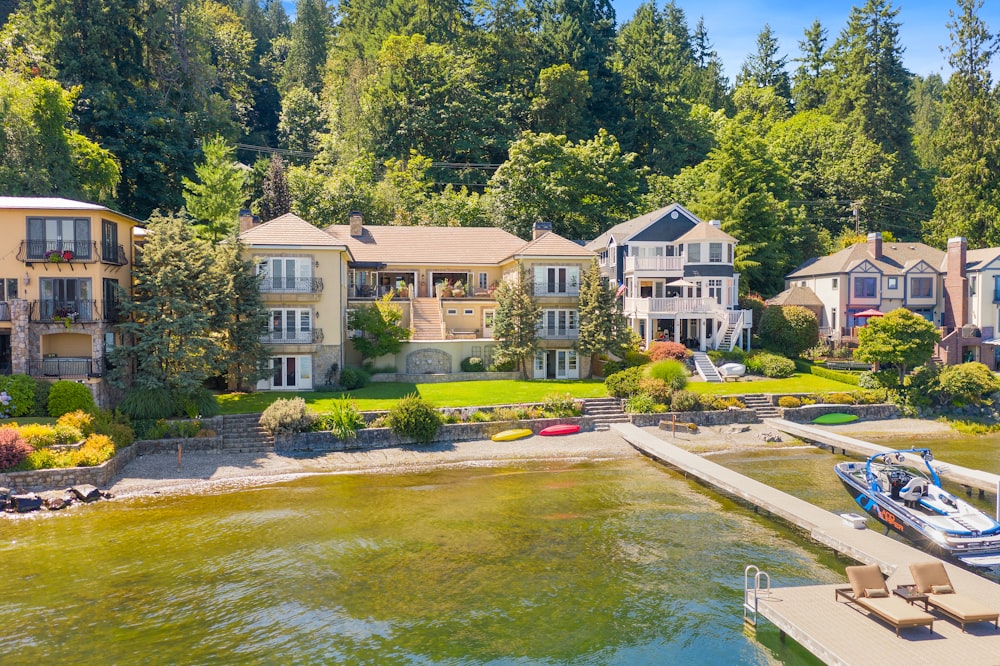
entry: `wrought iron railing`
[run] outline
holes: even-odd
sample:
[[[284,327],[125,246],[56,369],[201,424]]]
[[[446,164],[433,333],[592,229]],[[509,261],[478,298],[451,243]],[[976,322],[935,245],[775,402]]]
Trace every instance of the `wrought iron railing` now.
[[[127,265],[128,261],[127,254],[123,245],[116,245],[109,243],[101,243],[101,262],[107,264],[121,266]]]
[[[323,282],[322,278],[314,277],[264,277],[260,284],[260,291],[264,293],[306,293],[317,294],[323,291]]]
[[[308,331],[271,331],[262,337],[262,342],[266,344],[317,344],[323,342],[323,334],[322,329],[315,328]]]
[[[96,308],[96,300],[61,300],[47,299],[33,301],[31,307],[30,320],[40,322],[61,322],[69,325],[80,323],[100,321]]]
[[[97,260],[97,243],[92,241],[25,240],[21,242],[17,257],[19,261],[30,263],[35,262],[48,262],[57,264],[66,263],[91,263]]]
[[[92,358],[70,357],[64,358],[54,357],[39,359],[32,359],[28,361],[30,375],[61,378],[76,378],[99,377],[103,374],[102,362]]]

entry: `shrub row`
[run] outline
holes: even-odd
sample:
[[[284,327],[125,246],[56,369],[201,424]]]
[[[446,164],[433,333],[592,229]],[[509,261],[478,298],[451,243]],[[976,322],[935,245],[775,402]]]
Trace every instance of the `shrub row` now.
[[[797,370],[802,373],[806,373],[825,378],[857,386],[859,385],[859,375],[841,371],[833,370],[820,366],[812,364],[800,359],[796,359],[794,363]]]
[[[134,438],[133,432],[126,422],[106,411],[90,414],[81,410],[62,415],[55,425],[10,423],[0,427],[0,471],[12,470],[16,471],[98,465],[111,458],[117,449],[131,445]],[[81,445],[74,449],[61,448],[56,445],[75,444],[82,441]]]

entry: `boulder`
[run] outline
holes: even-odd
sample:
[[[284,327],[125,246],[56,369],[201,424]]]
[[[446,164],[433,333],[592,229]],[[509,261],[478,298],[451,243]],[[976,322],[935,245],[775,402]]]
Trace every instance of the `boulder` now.
[[[42,500],[36,493],[28,493],[21,495],[12,495],[10,499],[10,503],[13,510],[19,513],[29,512],[39,509],[42,505]]]
[[[39,494],[46,509],[51,510],[60,510],[67,507],[73,502],[73,498],[68,491],[47,491]]]
[[[0,487],[0,505],[8,501],[11,494],[11,489],[4,487]]]
[[[72,493],[80,500],[86,502],[90,502],[98,500],[102,498],[101,490],[90,484],[82,484],[71,487]]]

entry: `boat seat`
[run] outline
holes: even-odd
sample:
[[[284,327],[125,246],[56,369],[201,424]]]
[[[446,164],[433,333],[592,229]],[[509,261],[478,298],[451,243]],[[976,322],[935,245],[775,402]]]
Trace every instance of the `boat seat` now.
[[[920,500],[922,496],[926,494],[927,490],[927,483],[925,479],[917,477],[913,477],[899,490],[899,495],[902,500],[912,502],[916,502]]]

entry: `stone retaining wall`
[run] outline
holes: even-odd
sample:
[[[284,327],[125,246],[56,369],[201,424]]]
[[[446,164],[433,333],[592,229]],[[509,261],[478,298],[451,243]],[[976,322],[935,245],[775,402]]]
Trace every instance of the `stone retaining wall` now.
[[[859,419],[872,420],[895,419],[901,416],[898,406],[890,404],[856,405],[822,404],[817,404],[793,408],[781,408],[783,419],[798,423],[807,423],[819,416],[831,413],[842,413],[858,415]]]
[[[324,452],[355,450],[367,450],[412,445],[420,446],[413,439],[399,436],[387,428],[369,428],[358,431],[357,439],[349,440],[339,440],[329,432],[306,432],[275,439],[275,449],[279,452],[303,451]],[[583,416],[576,417],[500,422],[447,424],[442,425],[435,438],[436,442],[470,441],[487,439],[504,430],[519,428],[529,428],[536,434],[546,427],[553,425],[568,424],[579,424],[582,431],[592,431],[594,427],[594,417]]]
[[[437,383],[471,381],[488,380],[514,380],[521,379],[522,375],[518,372],[460,372],[456,373],[415,374],[397,373],[380,373],[372,375],[371,382],[397,382],[420,383]]]
[[[752,409],[734,409],[729,410],[689,412],[669,412],[649,414],[628,414],[629,418],[632,424],[638,427],[647,427],[658,426],[662,420],[669,422],[675,416],[677,423],[692,423],[702,426],[718,426],[723,425],[756,423],[760,421]]]

